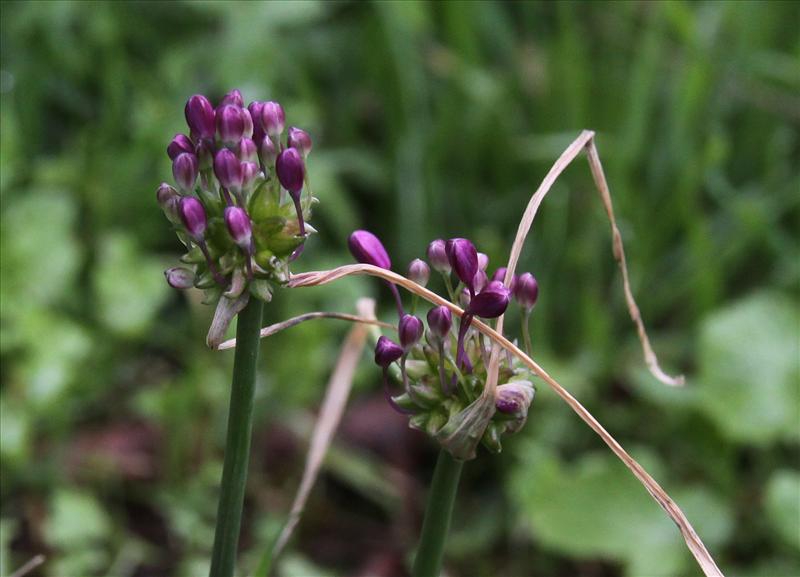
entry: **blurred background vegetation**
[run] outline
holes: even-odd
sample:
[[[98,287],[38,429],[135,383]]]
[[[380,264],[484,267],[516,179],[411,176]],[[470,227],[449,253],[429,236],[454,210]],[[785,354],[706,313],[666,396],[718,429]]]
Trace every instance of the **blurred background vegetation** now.
[[[194,92],[217,99],[235,86],[249,99],[282,101],[290,123],[307,128],[315,140],[309,171],[320,203],[313,225],[319,229],[296,268],[309,270],[350,262],[345,239],[353,228],[368,227],[384,239],[399,271],[435,237],[468,236],[499,266],[505,259],[524,205],[550,165],[581,128],[595,128],[627,248],[635,291],[665,368],[688,374],[686,389],[666,389],[646,373],[610,249],[609,229],[583,157],[568,170],[547,198],[523,254],[521,268],[536,273],[542,288],[533,323],[535,356],[643,463],[683,507],[728,576],[800,576],[800,61],[799,2],[307,2],[3,2],[0,35],[2,233],[0,575],[8,575],[38,552],[48,559],[35,576],[205,576],[216,507],[232,354],[206,351],[203,341],[212,311],[194,295],[168,290],[161,271],[176,262],[180,247],[155,202],[155,188],[171,174],[165,148],[173,134],[184,130],[183,103]],[[483,454],[465,469],[447,562],[448,575],[639,577],[699,574],[673,524],[592,432],[542,386],[526,427],[497,457]],[[379,374],[365,356],[350,407],[295,540],[278,569],[283,576],[400,576],[416,534],[436,449],[386,408],[379,393]],[[242,572],[251,571],[279,528],[297,485],[313,417],[346,327],[324,320],[292,329],[262,344],[255,440],[242,546]],[[391,321],[391,304],[376,282],[354,278],[328,287],[280,292],[268,309],[267,323],[309,310],[352,311],[357,295],[375,294]]]

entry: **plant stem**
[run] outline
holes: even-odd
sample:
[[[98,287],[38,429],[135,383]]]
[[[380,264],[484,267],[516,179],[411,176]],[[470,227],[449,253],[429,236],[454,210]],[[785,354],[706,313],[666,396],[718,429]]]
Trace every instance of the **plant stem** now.
[[[529,329],[530,310],[524,310],[521,317],[522,321],[521,327],[524,341],[525,353],[530,357],[532,353],[532,347]]]
[[[227,436],[214,542],[210,573],[210,577],[231,577],[234,572],[240,529],[245,488],[249,463],[256,369],[263,304],[261,300],[251,297],[247,305],[239,314],[236,334],[237,342],[234,364]]]
[[[450,524],[463,462],[455,459],[445,450],[441,448],[435,469],[427,504],[419,546],[412,570],[412,577],[438,577],[441,569],[444,547]]]

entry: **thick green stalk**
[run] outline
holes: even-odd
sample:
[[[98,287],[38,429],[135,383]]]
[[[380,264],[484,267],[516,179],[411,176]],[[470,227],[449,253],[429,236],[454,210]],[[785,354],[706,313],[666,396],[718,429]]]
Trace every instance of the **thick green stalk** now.
[[[258,299],[251,297],[249,302],[239,314],[236,333],[237,343],[234,364],[226,444],[214,544],[210,572],[210,577],[231,577],[234,573],[240,531],[243,503],[249,463],[256,370],[263,303]]]
[[[412,577],[438,577],[441,569],[445,542],[448,534],[463,462],[455,459],[445,450],[441,448],[435,469],[429,495],[418,549],[412,571]]]

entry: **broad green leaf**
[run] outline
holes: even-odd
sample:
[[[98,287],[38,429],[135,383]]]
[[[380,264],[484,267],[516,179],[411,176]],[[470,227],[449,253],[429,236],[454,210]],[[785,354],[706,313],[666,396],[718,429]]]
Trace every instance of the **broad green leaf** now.
[[[798,346],[800,335],[800,312],[797,305],[781,294],[763,292],[747,298],[710,316],[702,326],[699,346],[700,372],[697,387],[697,399],[700,407],[728,437],[739,442],[761,445],[782,439],[800,440],[800,353]]]
[[[765,505],[768,517],[780,536],[788,543],[800,551],[800,472],[787,470],[779,470],[770,480],[766,489]]]

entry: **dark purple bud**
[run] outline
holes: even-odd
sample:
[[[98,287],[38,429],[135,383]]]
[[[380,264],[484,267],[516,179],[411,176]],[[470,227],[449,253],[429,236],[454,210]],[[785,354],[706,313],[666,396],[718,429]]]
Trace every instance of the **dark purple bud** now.
[[[404,350],[408,350],[416,344],[420,339],[424,331],[424,326],[421,320],[416,316],[408,314],[404,314],[400,319],[398,326],[398,331],[400,343]]]
[[[502,282],[496,281],[491,281],[480,293],[473,297],[469,305],[468,309],[470,313],[483,318],[496,318],[503,314],[507,308],[510,298],[510,291]]]
[[[257,101],[253,101],[247,106],[254,126],[253,131],[253,135],[252,137],[255,142],[260,143],[266,133],[263,128],[262,119],[263,102]]]
[[[428,312],[427,317],[428,325],[430,330],[433,335],[440,339],[444,339],[449,333],[452,326],[452,314],[449,308],[445,306],[438,306],[433,308]]]
[[[428,260],[434,269],[441,273],[448,274],[451,272],[451,266],[447,254],[445,241],[441,239],[436,239],[429,244],[427,251]]]
[[[241,162],[242,178],[242,188],[248,189],[254,182],[260,171],[259,165],[254,162]]]
[[[229,149],[223,148],[216,155],[214,161],[214,172],[223,187],[236,191],[240,190],[242,186],[243,178],[241,163],[233,152]]]
[[[391,261],[387,252],[379,239],[371,232],[364,230],[356,230],[350,236],[348,240],[349,249],[354,258],[361,263],[373,265],[387,270],[391,268]]]
[[[489,261],[489,257],[485,253],[479,252],[477,253],[478,261],[478,268],[483,271],[486,271]]]
[[[240,161],[245,162],[258,162],[258,147],[252,139],[248,138],[244,138],[237,144],[237,155]]]
[[[288,130],[287,143],[288,147],[297,149],[305,159],[312,149],[313,144],[310,135],[304,130],[294,127],[290,127]]]
[[[530,273],[524,273],[518,277],[514,291],[514,295],[519,305],[524,309],[530,311],[534,306],[538,298],[539,289],[537,279]]]
[[[202,138],[213,138],[215,131],[215,111],[209,100],[205,96],[199,95],[195,95],[189,98],[185,107],[185,117],[193,135]]]
[[[174,267],[164,271],[165,277],[170,287],[178,289],[187,289],[194,286],[195,273],[188,269],[179,267]]]
[[[276,170],[278,179],[283,187],[292,195],[296,195],[302,190],[305,173],[305,166],[301,155],[295,148],[287,148],[280,153],[276,161]]]
[[[265,132],[269,135],[275,137],[279,135],[283,132],[285,124],[285,114],[283,109],[279,103],[272,101],[264,102],[262,109],[262,125]]]
[[[479,269],[475,275],[473,279],[473,287],[475,292],[479,292],[483,290],[487,285],[489,281],[488,277],[485,271]]]
[[[193,191],[198,174],[198,161],[196,156],[191,153],[184,152],[179,154],[173,161],[172,169],[174,178],[180,189],[187,191]]]
[[[180,200],[180,197],[175,189],[167,183],[163,182],[157,189],[157,200],[162,209],[169,220],[174,223],[179,222],[180,218],[178,214],[178,204]]]
[[[262,139],[260,145],[260,154],[262,163],[267,167],[270,167],[274,165],[276,161],[278,153],[274,143],[268,135],[265,135]]]
[[[228,105],[233,105],[239,107],[243,107],[243,98],[241,93],[238,89],[234,89],[225,95],[221,101],[219,106]]]
[[[207,222],[205,210],[199,200],[194,197],[183,197],[180,201],[178,208],[179,215],[188,233],[194,240],[198,241],[202,239],[206,228]]]
[[[219,108],[216,113],[216,122],[217,130],[222,141],[226,143],[233,143],[237,142],[243,137],[245,129],[245,121],[242,108],[231,105],[224,105]]]
[[[398,345],[385,336],[380,336],[375,349],[375,363],[385,369],[393,362],[399,359],[403,354],[403,349]]]
[[[409,279],[421,286],[426,286],[430,277],[430,269],[426,262],[420,259],[415,259],[409,264],[408,275]]]
[[[181,153],[186,152],[194,154],[195,148],[190,138],[183,134],[176,134],[170,143],[167,148],[167,153],[170,159],[173,160]]]
[[[230,235],[238,246],[243,249],[249,251],[251,246],[252,234],[251,222],[246,212],[243,208],[235,206],[230,206],[225,208],[224,215],[226,226]]]
[[[455,238],[447,241],[446,246],[446,251],[451,267],[461,281],[469,289],[474,292],[474,287],[473,283],[475,275],[478,270],[478,262],[477,251],[473,243],[466,239],[462,238]]]
[[[507,271],[507,267],[499,267],[494,273],[491,279],[493,281],[505,282],[504,281]],[[515,273],[512,277],[509,288],[513,293],[515,289],[517,282],[518,277]]]

